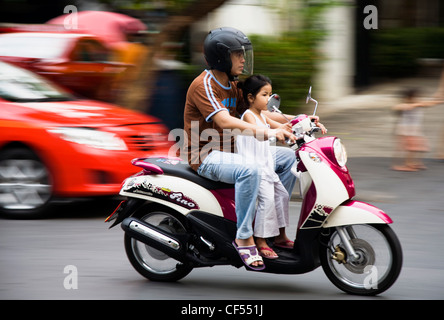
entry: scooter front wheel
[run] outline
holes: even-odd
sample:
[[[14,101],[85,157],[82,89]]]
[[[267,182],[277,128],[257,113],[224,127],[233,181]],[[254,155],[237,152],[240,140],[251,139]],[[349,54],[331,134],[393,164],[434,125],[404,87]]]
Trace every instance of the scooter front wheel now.
[[[366,224],[362,225],[355,225],[342,227],[345,232],[341,236],[337,229],[329,229],[324,232],[321,240],[320,253],[320,258],[323,269],[330,281],[337,287],[347,293],[361,295],[375,295],[386,291],[397,279],[402,267],[402,251],[400,243],[396,235],[388,225],[382,224],[371,225]],[[347,245],[351,245],[356,255],[354,258],[347,255]],[[344,244],[344,234],[346,235],[348,244]]]
[[[133,238],[129,235],[125,233],[124,243],[127,256],[132,265],[141,275],[150,280],[155,281],[171,282],[180,280],[191,272],[193,268],[174,259],[162,252],[144,243]],[[139,215],[141,220],[172,233],[186,233],[186,229],[183,223],[171,213],[159,211]]]

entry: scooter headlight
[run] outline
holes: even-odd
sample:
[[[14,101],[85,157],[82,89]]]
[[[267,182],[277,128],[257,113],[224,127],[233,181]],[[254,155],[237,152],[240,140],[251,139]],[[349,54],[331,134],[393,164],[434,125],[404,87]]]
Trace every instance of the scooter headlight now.
[[[335,139],[333,146],[334,152],[335,157],[338,164],[338,165],[342,167],[346,165],[347,159],[347,153],[345,147],[342,143],[340,139]]]

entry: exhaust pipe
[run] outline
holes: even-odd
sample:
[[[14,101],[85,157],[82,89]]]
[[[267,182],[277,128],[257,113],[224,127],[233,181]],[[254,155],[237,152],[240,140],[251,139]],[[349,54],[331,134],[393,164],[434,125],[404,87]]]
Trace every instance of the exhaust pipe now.
[[[134,238],[166,254],[171,257],[182,262],[187,261],[186,256],[186,247],[187,239],[179,239],[177,236],[170,233],[155,226],[149,224],[133,217],[125,218],[121,225],[122,229],[129,235]]]

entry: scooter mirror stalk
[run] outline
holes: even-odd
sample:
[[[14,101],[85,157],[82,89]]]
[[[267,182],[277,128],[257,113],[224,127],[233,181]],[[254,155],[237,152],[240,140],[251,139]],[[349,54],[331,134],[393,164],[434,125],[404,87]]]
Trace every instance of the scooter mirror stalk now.
[[[311,94],[312,86],[310,86],[309,89],[309,91],[306,98],[306,104],[308,104],[308,102],[309,102],[311,98]]]
[[[317,109],[318,105],[318,101],[312,98],[311,96],[312,86],[310,86],[308,94],[306,99],[306,103],[307,105],[309,101],[311,101],[315,102],[315,108],[313,114],[314,117],[316,114]]]

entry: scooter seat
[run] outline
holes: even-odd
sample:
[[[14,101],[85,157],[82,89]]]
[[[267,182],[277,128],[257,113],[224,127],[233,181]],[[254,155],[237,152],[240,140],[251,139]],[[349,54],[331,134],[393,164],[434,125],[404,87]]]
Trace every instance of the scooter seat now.
[[[204,187],[205,188],[210,190],[223,189],[230,189],[234,188],[234,184],[229,184],[217,181],[214,181],[200,176],[189,166],[187,162],[180,161],[172,161],[167,158],[147,158],[143,161],[156,165],[162,169],[164,173],[170,175],[186,179]]]

